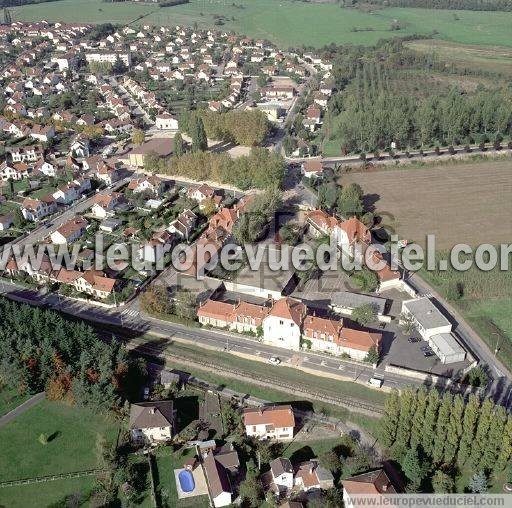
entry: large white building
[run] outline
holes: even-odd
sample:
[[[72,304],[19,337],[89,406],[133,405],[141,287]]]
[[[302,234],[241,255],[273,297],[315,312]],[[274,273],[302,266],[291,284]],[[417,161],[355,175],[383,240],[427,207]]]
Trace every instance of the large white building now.
[[[298,351],[300,349],[301,341],[301,326],[306,314],[306,306],[298,300],[290,298],[282,298],[273,305],[268,314],[263,320],[263,342],[276,346]]]
[[[124,52],[122,51],[107,51],[109,50],[101,51],[90,51],[85,54],[86,59],[88,63],[93,62],[114,64],[118,59],[128,67],[130,67],[132,62],[131,55],[129,51]]]
[[[155,116],[155,125],[157,129],[162,130],[173,130],[177,131],[179,129],[178,120],[169,113],[163,113]]]
[[[402,305],[401,323],[410,320],[414,326],[425,340],[427,341],[434,352],[439,358],[443,364],[453,363],[463,361],[466,356],[466,351],[459,343],[452,332],[452,324],[440,311],[428,297],[421,298],[404,301]]]

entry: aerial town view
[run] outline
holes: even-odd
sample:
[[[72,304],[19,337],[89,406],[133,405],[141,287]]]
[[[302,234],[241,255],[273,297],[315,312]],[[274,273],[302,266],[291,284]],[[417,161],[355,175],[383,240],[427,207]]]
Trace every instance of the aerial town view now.
[[[357,508],[368,506],[512,506],[512,0],[0,0],[0,508],[136,507]]]

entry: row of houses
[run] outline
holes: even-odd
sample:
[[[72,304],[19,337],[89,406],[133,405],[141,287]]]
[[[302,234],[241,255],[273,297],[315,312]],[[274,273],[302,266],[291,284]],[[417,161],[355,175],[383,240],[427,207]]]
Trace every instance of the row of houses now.
[[[306,346],[313,351],[328,353],[339,356],[345,354],[356,360],[363,360],[372,348],[379,351],[383,334],[354,328],[342,319],[327,318],[318,316],[299,300],[286,297],[275,301],[271,300],[262,304],[249,303],[240,301],[235,304],[209,299],[200,306],[197,312],[199,322],[203,325],[232,330],[240,333],[249,332],[261,336],[262,340],[268,344],[297,351]]]
[[[212,507],[222,507],[230,505],[234,500],[233,482],[240,482],[241,465],[239,455],[231,443],[219,447],[215,440],[204,441],[196,440],[188,444],[195,448],[196,454],[183,462],[182,467],[175,470],[177,493],[190,493],[196,491],[195,485],[206,484],[206,492],[196,492],[192,495],[208,494]],[[297,508],[303,506],[301,502],[286,500],[332,489],[335,484],[333,474],[324,466],[318,458],[296,462],[282,456],[271,460],[269,470],[260,476],[260,482],[266,494],[273,495],[282,507]],[[177,415],[172,400],[137,403],[131,406],[129,427],[132,441],[137,444],[152,445],[164,442],[170,442],[174,436]],[[246,436],[259,440],[272,441],[293,441],[297,424],[293,408],[289,405],[274,405],[242,409],[242,420]],[[342,481],[345,506],[354,508],[358,505],[358,496],[365,494],[381,495],[386,494],[394,494],[402,491],[397,474],[386,462],[382,467],[365,472]]]

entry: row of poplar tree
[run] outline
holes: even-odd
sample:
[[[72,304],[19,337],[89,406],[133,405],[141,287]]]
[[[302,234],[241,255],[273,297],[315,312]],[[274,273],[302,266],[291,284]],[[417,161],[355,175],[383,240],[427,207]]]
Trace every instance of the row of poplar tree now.
[[[391,449],[395,457],[404,455],[412,450],[417,451],[434,468],[465,468],[475,471],[483,471],[488,474],[503,471],[512,457],[512,415],[508,415],[504,407],[493,403],[489,398],[481,402],[477,395],[471,394],[466,402],[460,394],[455,395],[446,392],[442,395],[435,389],[428,391],[422,388],[418,390],[406,389],[400,395],[394,391],[388,398],[385,405],[385,414],[381,422],[381,441],[384,446]]]

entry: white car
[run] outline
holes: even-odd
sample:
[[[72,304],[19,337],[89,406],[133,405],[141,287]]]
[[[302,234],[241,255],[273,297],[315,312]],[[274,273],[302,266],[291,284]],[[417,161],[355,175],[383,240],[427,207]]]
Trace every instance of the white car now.
[[[273,356],[269,358],[269,363],[273,365],[278,365],[282,362],[281,361],[278,357],[275,357]]]
[[[373,377],[368,380],[368,384],[371,384],[369,385],[379,388],[383,386],[384,380],[380,378],[374,377]]]

